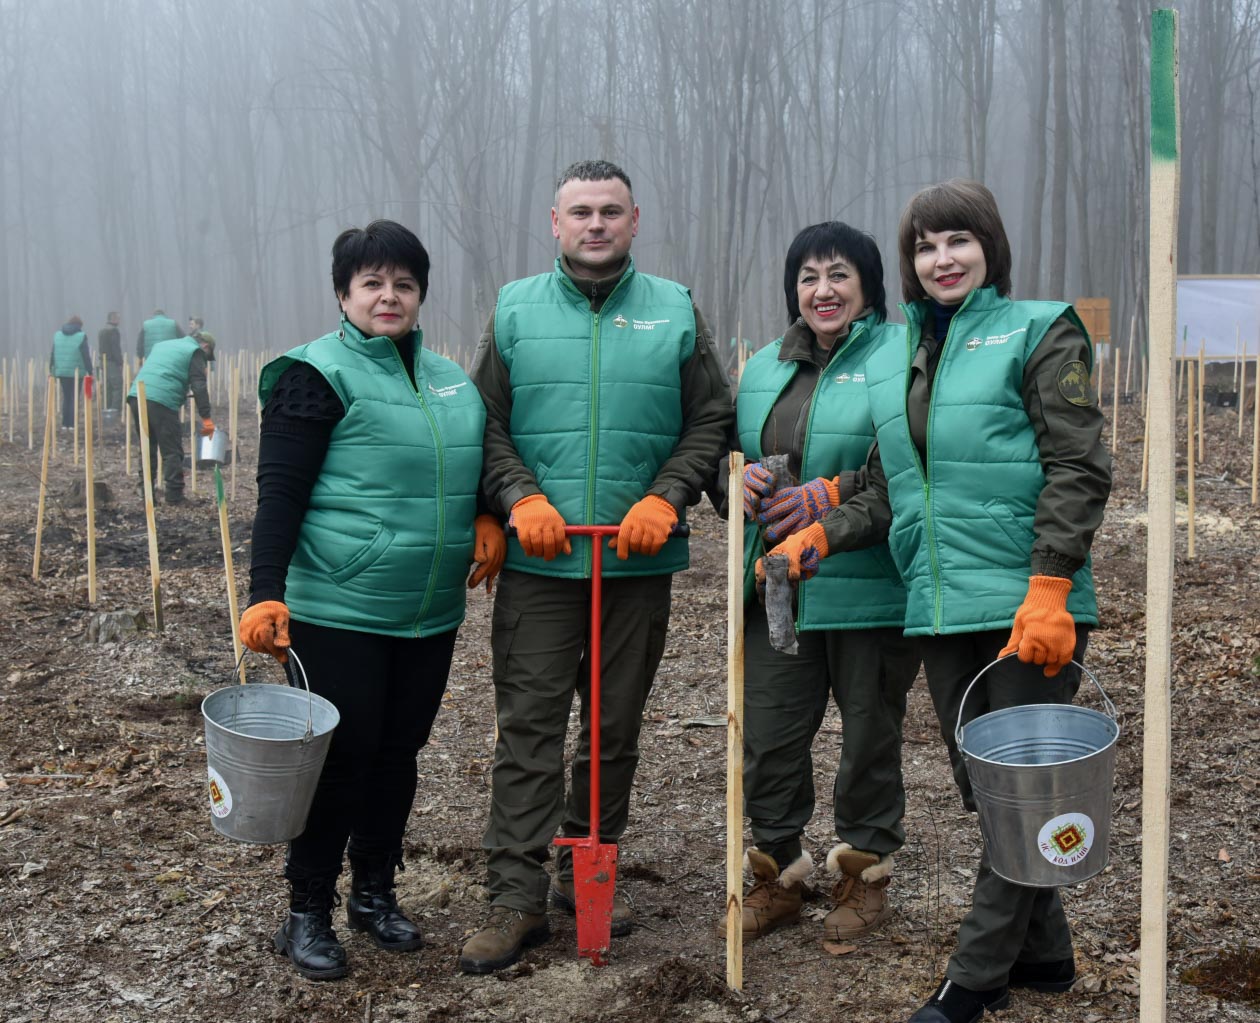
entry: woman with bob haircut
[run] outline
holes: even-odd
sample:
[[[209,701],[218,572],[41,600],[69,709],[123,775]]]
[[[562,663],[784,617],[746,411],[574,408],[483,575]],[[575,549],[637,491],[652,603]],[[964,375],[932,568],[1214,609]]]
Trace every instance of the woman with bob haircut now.
[[[839,840],[826,859],[834,876],[833,907],[822,924],[825,940],[848,941],[874,931],[890,914],[887,893],[894,853],[905,843],[901,737],[907,695],[920,665],[915,642],[902,636],[907,595],[885,544],[832,558],[797,592],[795,615],[799,652],[792,656],[771,646],[765,608],[753,596],[755,559],[778,541],[811,525],[853,492],[853,472],[861,468],[875,436],[862,373],[865,361],[898,333],[887,328],[882,259],[872,237],[835,220],[807,227],[792,241],[785,260],[784,287],[789,327],[783,336],[763,348],[746,364],[737,399],[738,440],[748,459],[744,487],[746,565],[744,791],[754,844],[746,856],[755,882],[743,902],[742,930],[748,940],[799,920],[805,882],[814,863],[800,840],[815,806],[811,746],[831,699],[837,701],[844,727],[844,742],[834,784],[835,829]],[[791,479],[772,479],[761,459],[786,454]]]
[[[290,884],[290,913],[273,940],[302,976],[323,981],[347,973],[347,955],[332,926],[337,880],[347,846],[352,870],[346,922],[385,950],[404,951],[422,946],[420,930],[399,909],[393,877],[402,863],[402,839],[417,785],[416,753],[425,744],[445,691],[456,635],[465,612],[465,590],[485,581],[488,590],[505,557],[506,541],[497,518],[477,512],[485,411],[477,391],[457,364],[424,348],[416,320],[428,286],[429,256],[417,237],[401,224],[382,220],[341,233],[332,248],[332,284],[342,314],[339,329],[286,353],[263,368],[259,386],[262,416],[249,602],[239,629],[246,646],[285,661],[291,643],[307,668],[311,690],[329,699],[341,713],[304,830],[289,846],[284,872]]]
[[[905,346],[885,346],[867,362],[867,388],[878,444],[868,462],[864,491],[779,547],[806,578],[813,558],[886,540],[907,587],[906,635],[919,637],[927,681],[964,805],[974,811],[971,787],[953,737],[965,687],[996,658],[1015,653],[984,673],[966,704],[964,722],[992,710],[1032,703],[1070,703],[1076,693],[1089,630],[1098,621],[1089,551],[1110,491],[1110,458],[1100,442],[1103,418],[1090,384],[1093,346],[1070,304],[1011,300],[1011,253],[992,192],[975,181],[954,180],[924,189],[911,198],[900,220],[898,239],[907,328]],[[1056,992],[1069,990],[1076,976],[1072,940],[1057,889],[1016,886],[993,873],[986,851],[981,858],[971,904],[943,980],[927,1003],[910,1016],[912,1023],[972,1023],[1008,1004],[1010,987]],[[885,531],[870,507],[890,507],[891,523]]]

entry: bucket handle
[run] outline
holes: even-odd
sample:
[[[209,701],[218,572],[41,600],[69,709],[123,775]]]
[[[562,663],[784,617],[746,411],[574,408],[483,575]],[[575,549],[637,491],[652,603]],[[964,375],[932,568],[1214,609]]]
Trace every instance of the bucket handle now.
[[[295,688],[303,688],[298,686],[292,669],[291,662],[296,664],[308,697],[308,711],[305,734],[302,738],[303,743],[308,742],[313,738],[313,700],[306,671],[294,648],[288,647],[287,652],[291,660],[282,663],[289,685]],[[251,651],[247,648],[243,648],[230,677],[236,676],[246,655]]]
[[[972,689],[982,676],[1001,661],[1017,656],[1014,652],[996,658],[979,671],[967,687],[960,702],[954,735],[956,745],[961,747],[962,743],[963,714],[966,701]],[[1108,714],[1113,721],[1118,721],[1118,713],[1114,704],[1092,671],[1080,662],[1073,659],[1069,663],[1075,665],[1085,674],[1098,690],[1101,695]]]

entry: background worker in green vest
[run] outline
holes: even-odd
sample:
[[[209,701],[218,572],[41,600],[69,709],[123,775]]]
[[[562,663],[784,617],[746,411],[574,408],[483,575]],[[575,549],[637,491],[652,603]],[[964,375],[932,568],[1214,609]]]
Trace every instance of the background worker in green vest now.
[[[975,809],[970,786],[953,734],[965,688],[995,657],[1017,654],[985,672],[966,703],[963,723],[991,710],[1032,703],[1068,703],[1076,693],[1089,629],[1098,622],[1089,551],[1110,491],[1110,458],[1101,442],[1103,417],[1088,383],[1093,348],[1070,304],[1010,300],[1012,257],[992,192],[977,182],[956,180],[916,193],[902,214],[898,234],[907,331],[904,345],[885,346],[866,363],[867,389],[878,442],[866,468],[867,489],[778,547],[806,577],[811,559],[886,539],[908,589],[906,634],[920,637],[925,674],[965,807]],[[1071,934],[1056,888],[1023,887],[995,875],[986,854],[981,857],[972,900],[943,981],[911,1023],[972,1023],[1009,1003],[1009,987],[1066,992],[1076,976]],[[883,529],[873,508],[890,507],[891,525]]]
[[[63,429],[72,429],[74,425],[74,413],[77,396],[75,388],[76,372],[79,378],[92,375],[92,363],[90,350],[81,319],[78,315],[72,315],[64,325],[54,334],[49,365],[49,374],[59,379],[62,399],[61,412],[61,425]]]
[[[505,285],[478,349],[472,375],[487,405],[484,489],[493,507],[516,525],[495,604],[491,637],[498,726],[491,813],[483,844],[487,850],[491,907],[484,925],[464,946],[458,964],[466,972],[490,972],[515,962],[523,946],[546,940],[548,886],[553,905],[574,912],[573,864],[566,848],[560,852],[553,880],[542,868],[557,829],[570,836],[588,834],[588,734],[583,727],[566,802],[563,743],[575,690],[586,704],[591,542],[565,539],[565,524],[621,524],[614,557],[604,562],[601,744],[601,840],[618,841],[626,826],[642,713],[663,650],[669,615],[672,573],[688,567],[687,540],[667,537],[686,507],[698,500],[712,476],[732,418],[730,393],[706,327],[684,286],[638,272],[629,253],[640,215],[626,173],[607,161],[582,161],[560,175],[551,219],[561,253],[551,272]],[[633,924],[629,906],[619,894],[613,908],[613,935],[626,934]]]
[[[747,851],[754,883],[743,901],[743,936],[751,940],[799,919],[805,886],[814,862],[800,840],[815,807],[811,746],[832,697],[842,713],[843,745],[834,783],[834,821],[839,842],[826,858],[828,869],[837,876],[822,936],[829,941],[849,941],[875,930],[890,913],[887,891],[895,853],[905,843],[901,740],[907,695],[920,666],[916,641],[903,636],[907,594],[885,544],[827,559],[816,576],[798,587],[795,610],[798,652],[789,655],[771,645],[766,607],[752,596],[754,561],[780,540],[811,525],[852,494],[853,472],[862,468],[875,435],[863,377],[866,359],[886,344],[898,345],[903,332],[887,325],[882,259],[873,238],[844,223],[829,222],[806,227],[793,240],[786,256],[783,282],[789,326],[784,336],[761,349],[745,366],[737,401],[737,430],[745,459],[745,568],[744,797],[755,845]],[[773,480],[760,460],[773,455],[788,455],[791,480]],[[725,936],[725,915],[717,928]]]
[[[164,341],[181,338],[184,334],[177,322],[165,314],[161,308],[157,308],[149,318],[144,321],[137,338],[137,359],[141,365],[150,355],[156,345]]]
[[[102,371],[105,376],[105,412],[109,414],[119,412],[121,405],[123,374],[121,336],[119,327],[121,315],[114,310],[108,314],[106,326],[102,327],[98,334],[98,352],[102,360]]]
[[[165,502],[173,506],[184,502],[183,445],[184,430],[180,423],[179,413],[190,390],[194,398],[202,436],[211,436],[214,431],[207,381],[207,362],[214,359],[214,345],[211,339],[196,340],[183,337],[159,344],[138,372],[127,396],[134,422],[139,430],[138,385],[142,380],[145,384],[151,476],[156,488],[157,456],[161,452]],[[141,482],[143,487],[143,466],[140,466]]]
[[[346,910],[348,924],[388,951],[419,949],[424,937],[397,904],[394,879],[403,857],[403,837],[417,786],[417,757],[441,705],[468,588],[493,582],[506,554],[502,525],[493,515],[477,513],[485,412],[479,394],[459,365],[425,348],[416,318],[427,291],[430,260],[418,238],[402,224],[381,220],[341,233],[332,249],[332,285],[342,314],[339,329],[288,352],[264,367],[258,391],[263,405],[258,468],[258,508],[253,530],[250,603],[241,620],[242,641],[285,662],[290,644],[305,665],[311,689],[331,700],[340,714],[303,833],[290,843],[284,871],[290,886],[289,914],[272,941],[303,976],[319,981],[345,976],[348,957],[331,923],[338,879],[347,850],[353,874]]]

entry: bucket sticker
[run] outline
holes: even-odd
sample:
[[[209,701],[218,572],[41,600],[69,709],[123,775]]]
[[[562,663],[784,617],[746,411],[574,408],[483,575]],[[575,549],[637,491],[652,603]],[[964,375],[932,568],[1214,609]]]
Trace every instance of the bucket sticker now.
[[[1053,865],[1061,867],[1072,866],[1085,858],[1093,847],[1096,831],[1094,823],[1089,816],[1079,813],[1066,813],[1047,821],[1040,830],[1038,837],[1038,846],[1042,856]]]
[[[228,786],[220,774],[212,767],[208,767],[209,780],[208,785],[211,813],[218,818],[225,818],[232,812],[233,804],[232,795]]]

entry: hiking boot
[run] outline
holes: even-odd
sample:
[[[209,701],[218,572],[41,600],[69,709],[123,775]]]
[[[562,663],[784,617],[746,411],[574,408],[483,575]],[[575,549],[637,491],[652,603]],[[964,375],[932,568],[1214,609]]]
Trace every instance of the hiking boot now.
[[[812,859],[806,851],[781,871],[776,861],[770,856],[755,848],[750,848],[745,855],[746,862],[753,874],[753,884],[742,900],[742,929],[744,941],[749,941],[764,935],[781,926],[798,923],[804,895],[804,881],[813,867]],[[716,930],[719,937],[725,939],[727,922],[725,915],[717,924]]]
[[[1076,975],[1074,959],[1070,958],[1064,960],[1045,962],[1015,962],[1010,969],[1008,979],[1008,986],[1044,992],[1064,992],[1070,990],[1075,981]]]
[[[840,876],[831,893],[835,906],[823,920],[824,938],[830,941],[844,941],[863,936],[878,928],[891,912],[886,892],[892,869],[892,854],[881,856],[877,854],[854,849],[845,842],[830,850],[827,860],[827,871]]]
[[[1006,986],[992,989],[977,991],[966,988],[947,979],[938,988],[930,999],[910,1017],[908,1023],[978,1023],[987,1011],[997,1011],[1009,1006],[1009,992]]]
[[[634,924],[634,913],[618,889],[614,887],[610,933],[612,937],[624,937],[632,931]],[[557,878],[552,881],[549,894],[551,906],[571,915],[576,915],[576,901],[574,880]]]
[[[395,895],[395,868],[402,869],[402,858],[399,852],[360,857],[351,854],[353,876],[351,892],[347,902],[347,921],[351,929],[364,932],[377,946],[390,951],[407,951],[423,947],[423,937],[418,927],[402,913]]]
[[[314,980],[329,980],[341,978],[347,973],[347,956],[332,926],[332,909],[341,900],[335,889],[335,877],[291,881],[290,913],[287,920],[272,937],[276,952],[287,955],[301,976]]]
[[[492,906],[484,924],[463,946],[458,963],[459,968],[463,973],[485,974],[505,968],[518,960],[524,947],[540,944],[550,939],[550,928],[545,914],[530,914],[504,906]]]

